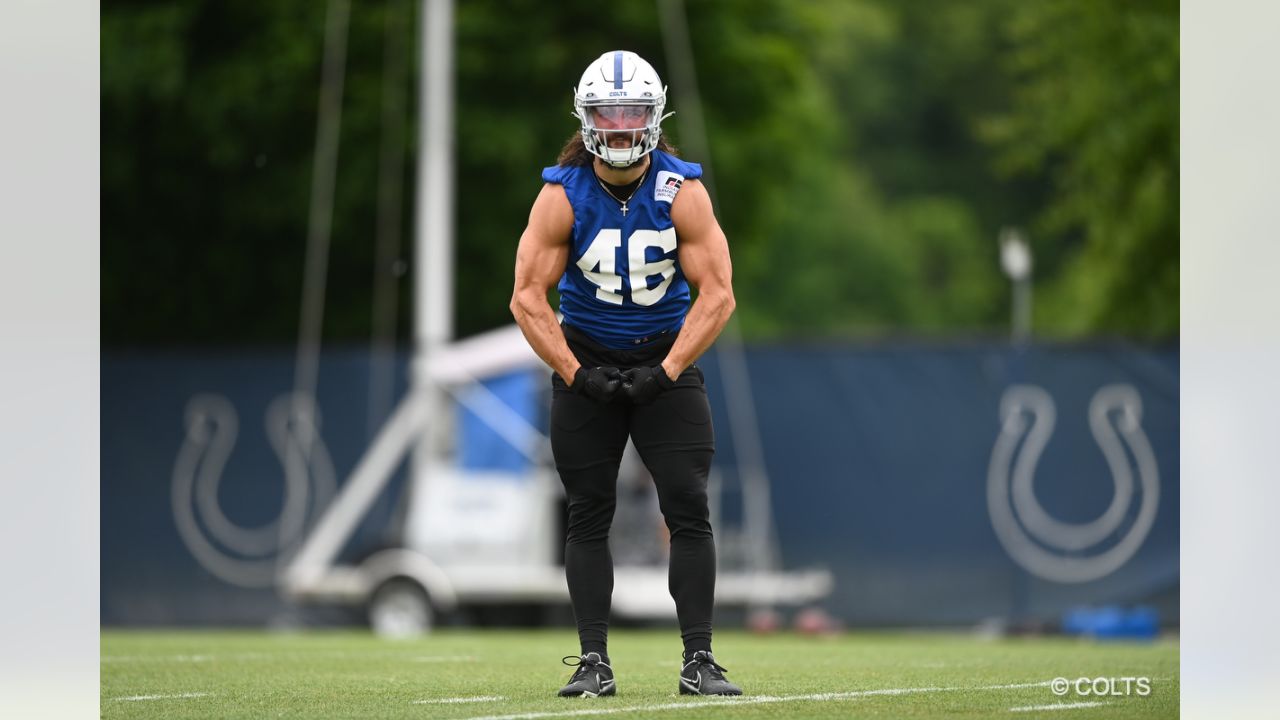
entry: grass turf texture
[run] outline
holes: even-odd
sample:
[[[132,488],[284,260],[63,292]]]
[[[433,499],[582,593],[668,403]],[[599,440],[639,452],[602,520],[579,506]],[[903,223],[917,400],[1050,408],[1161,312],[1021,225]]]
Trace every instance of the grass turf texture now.
[[[756,718],[925,718],[948,717],[1175,718],[1179,711],[1179,648],[1176,638],[1149,644],[1101,643],[1060,638],[981,639],[960,634],[859,632],[831,638],[716,632],[715,655],[747,695],[740,698],[681,697],[677,693],[680,645],[677,631],[612,631],[609,648],[619,687],[616,698],[567,699],[554,696],[574,669],[560,664],[561,656],[577,653],[573,630],[443,630],[421,640],[392,642],[358,632],[323,631],[294,634],[214,631],[103,631],[101,638],[101,713],[103,718],[373,718],[585,717]],[[1046,683],[1057,677],[1151,677],[1150,696],[1104,697],[1055,696]],[[1100,701],[1107,705],[1013,712],[1016,708]],[[1033,687],[992,687],[1043,682]]]

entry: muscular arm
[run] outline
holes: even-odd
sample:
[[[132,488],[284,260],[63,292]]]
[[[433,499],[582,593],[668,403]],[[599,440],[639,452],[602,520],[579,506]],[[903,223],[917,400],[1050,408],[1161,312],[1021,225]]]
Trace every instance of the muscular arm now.
[[[569,253],[569,240],[572,230],[573,212],[562,186],[546,183],[534,203],[527,227],[520,239],[516,256],[514,288],[510,310],[534,352],[571,386],[580,364],[568,347],[563,332],[547,299],[547,292],[559,279],[564,272]]]
[[[698,296],[692,305],[677,339],[662,365],[669,378],[674,379],[707,350],[724,327],[735,307],[732,285],[732,270],[727,240],[714,215],[709,196],[704,186],[696,180],[686,180],[672,205],[671,216],[677,233],[679,262],[686,278],[698,291]]]

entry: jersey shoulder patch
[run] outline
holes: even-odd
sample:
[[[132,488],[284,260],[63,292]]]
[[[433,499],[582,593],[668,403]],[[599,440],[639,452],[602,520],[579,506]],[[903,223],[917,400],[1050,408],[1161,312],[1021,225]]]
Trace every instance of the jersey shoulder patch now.
[[[687,162],[661,151],[654,151],[655,161],[658,170],[655,178],[654,201],[672,203],[684,181],[690,179],[696,179],[702,177],[702,169],[699,164]]]
[[[655,181],[654,200],[672,203],[680,187],[684,181],[686,177],[671,171],[664,170],[657,173]]]

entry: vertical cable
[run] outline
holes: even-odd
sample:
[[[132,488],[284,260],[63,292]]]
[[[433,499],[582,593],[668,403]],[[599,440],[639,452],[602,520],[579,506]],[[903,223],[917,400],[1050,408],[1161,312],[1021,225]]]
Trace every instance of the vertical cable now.
[[[286,472],[290,478],[302,478],[310,464],[316,423],[314,415],[322,325],[340,135],[350,8],[349,0],[330,0],[327,11],[311,190],[300,321],[294,381],[293,416],[298,427],[299,453],[287,453]],[[281,538],[296,536],[296,529],[281,522]],[[287,562],[287,548],[281,547],[281,563]],[[318,506],[325,498],[316,498]]]
[[[389,0],[385,16],[382,93],[382,127],[379,162],[378,205],[375,258],[373,272],[372,339],[367,418],[368,436],[372,438],[390,413],[394,394],[394,357],[398,316],[400,280],[405,270],[404,262],[399,256],[401,251],[404,172],[407,49],[404,34],[406,12],[404,0]]]

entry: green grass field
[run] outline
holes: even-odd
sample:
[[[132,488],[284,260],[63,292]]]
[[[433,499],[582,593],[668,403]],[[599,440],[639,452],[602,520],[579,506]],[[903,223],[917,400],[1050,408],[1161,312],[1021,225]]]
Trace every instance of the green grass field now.
[[[577,652],[573,630],[445,630],[416,641],[390,642],[359,632],[310,632],[304,633],[103,631],[101,638],[101,711],[104,718],[540,718],[606,715],[627,717],[714,718],[800,717],[805,718],[923,718],[950,717],[1175,718],[1179,711],[1179,647],[1176,638],[1149,644],[1101,643],[1060,638],[983,639],[961,634],[858,632],[824,639],[785,634],[764,637],[725,631],[716,634],[716,657],[747,694],[737,699],[678,696],[679,643],[677,631],[613,631],[609,645],[619,691],[615,698],[561,699],[554,694],[573,672],[559,658]],[[1058,677],[1151,677],[1149,696],[1055,696],[1048,683]]]

